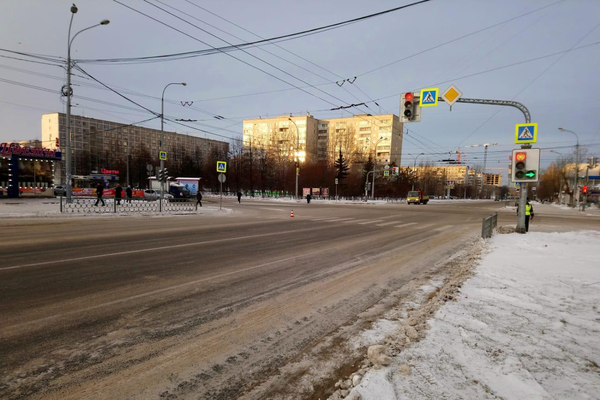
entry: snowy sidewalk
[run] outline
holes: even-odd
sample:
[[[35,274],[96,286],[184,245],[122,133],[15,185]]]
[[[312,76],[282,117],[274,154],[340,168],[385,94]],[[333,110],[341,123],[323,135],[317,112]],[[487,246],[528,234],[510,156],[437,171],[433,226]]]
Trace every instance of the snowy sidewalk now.
[[[350,398],[361,398],[365,400],[418,399],[600,399],[600,232],[588,232],[510,234],[495,236],[490,242],[490,251],[475,270],[475,275],[464,284],[456,296],[456,300],[445,303],[428,322],[431,329],[419,331],[425,337],[420,342],[411,344],[393,358],[391,365],[370,370],[352,391]],[[401,330],[411,329],[409,320]],[[392,334],[387,341],[400,340]]]

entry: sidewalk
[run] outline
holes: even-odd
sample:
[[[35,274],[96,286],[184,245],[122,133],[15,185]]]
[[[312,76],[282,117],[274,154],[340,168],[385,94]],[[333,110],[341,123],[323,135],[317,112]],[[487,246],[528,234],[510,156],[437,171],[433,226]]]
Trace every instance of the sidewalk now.
[[[474,275],[452,296],[423,324],[412,320],[422,305],[414,304],[408,308],[399,328],[386,336],[384,350],[393,357],[379,367],[372,367],[357,385],[346,392],[351,399],[375,400],[400,399],[513,399],[542,400],[600,399],[600,231],[552,233],[533,232],[526,235],[511,234],[495,236],[489,243],[489,251],[476,268]],[[434,301],[444,284],[434,282],[423,289],[423,303]],[[344,398],[339,392],[330,397],[334,399]],[[399,343],[400,350],[393,356],[395,345]],[[380,321],[373,326],[386,325]]]

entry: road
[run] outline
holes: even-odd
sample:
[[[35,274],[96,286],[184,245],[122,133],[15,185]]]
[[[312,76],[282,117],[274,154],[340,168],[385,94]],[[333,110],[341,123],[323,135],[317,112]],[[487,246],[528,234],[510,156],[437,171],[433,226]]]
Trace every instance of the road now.
[[[0,223],[0,250],[4,256],[0,269],[0,399],[210,399],[311,398],[317,392],[300,394],[293,389],[299,373],[285,370],[286,365],[307,355],[310,349],[409,280],[430,270],[481,232],[481,219],[497,210],[501,203],[481,202],[411,206],[401,204],[379,205],[341,205],[244,201],[240,206],[228,198],[223,205],[235,211],[223,216],[182,216],[151,218],[4,219]],[[500,223],[515,223],[513,214],[501,214]],[[579,219],[582,226],[598,222]]]

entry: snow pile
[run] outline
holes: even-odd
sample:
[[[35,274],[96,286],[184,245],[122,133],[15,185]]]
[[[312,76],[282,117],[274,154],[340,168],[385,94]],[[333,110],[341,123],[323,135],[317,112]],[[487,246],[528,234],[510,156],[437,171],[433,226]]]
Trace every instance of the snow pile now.
[[[513,234],[496,236],[491,241],[491,251],[477,268],[477,273],[460,288],[456,274],[440,288],[429,291],[428,299],[419,308],[409,307],[403,317],[402,325],[386,339],[387,348],[395,355],[390,366],[367,370],[357,386],[343,392],[365,400],[410,399],[600,399],[600,264],[598,260],[600,232],[534,233],[524,235]],[[434,309],[437,302],[450,300],[429,316],[427,323],[423,323],[423,318]],[[448,291],[448,284],[457,286],[455,292]],[[332,398],[343,398],[339,390]]]

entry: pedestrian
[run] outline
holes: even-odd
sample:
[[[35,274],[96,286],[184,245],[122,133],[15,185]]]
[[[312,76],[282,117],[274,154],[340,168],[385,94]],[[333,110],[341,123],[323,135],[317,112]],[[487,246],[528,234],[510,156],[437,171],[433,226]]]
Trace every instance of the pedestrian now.
[[[526,207],[525,223],[526,233],[527,231],[528,233],[530,220],[532,221],[534,217],[534,213],[532,205],[529,202],[529,200],[527,200]]]
[[[126,195],[128,204],[129,203],[131,203],[133,191],[131,185],[128,185],[126,189]]]
[[[121,205],[120,204],[122,198],[123,190],[122,185],[118,184],[115,190],[115,200],[117,205]]]
[[[309,194],[308,193],[306,197],[307,201],[307,204],[310,204],[311,199],[311,195]]]
[[[102,205],[105,206],[105,203],[102,197],[103,195],[104,187],[102,183],[103,182],[98,182],[96,189],[97,199],[95,206],[98,206],[98,203],[102,201]]]
[[[242,194],[241,191],[238,190],[237,194],[238,202],[238,203],[242,204],[241,203]]]
[[[197,201],[197,203],[196,204],[200,206],[201,207],[202,207],[202,203],[201,202],[202,198],[202,194],[200,189],[199,188],[196,195]]]

